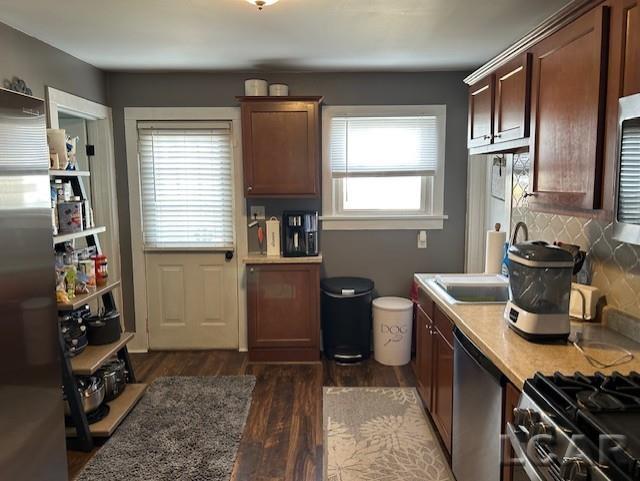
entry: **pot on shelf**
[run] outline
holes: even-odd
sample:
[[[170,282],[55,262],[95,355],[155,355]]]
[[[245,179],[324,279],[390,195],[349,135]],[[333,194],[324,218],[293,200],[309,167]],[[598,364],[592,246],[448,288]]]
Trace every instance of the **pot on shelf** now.
[[[89,345],[101,345],[113,343],[120,339],[121,332],[120,319],[120,315],[116,309],[88,317],[84,320],[87,327],[87,334]]]
[[[127,374],[124,361],[118,359],[114,359],[105,364],[98,372],[97,375],[101,377],[105,386],[105,401],[111,401],[119,396],[124,390],[126,386]]]
[[[105,395],[105,384],[101,377],[97,376],[90,376],[86,377],[78,377],[77,382],[77,388],[80,394],[81,399],[84,412],[88,413],[97,409],[103,402]],[[65,413],[68,417],[70,414],[70,410],[69,403],[65,401]]]

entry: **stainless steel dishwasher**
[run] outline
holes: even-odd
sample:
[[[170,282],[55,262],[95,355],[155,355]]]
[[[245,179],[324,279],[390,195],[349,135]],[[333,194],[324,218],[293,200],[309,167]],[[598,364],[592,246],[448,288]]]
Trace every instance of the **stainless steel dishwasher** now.
[[[503,392],[505,381],[502,374],[457,327],[454,331],[454,373],[452,447],[452,468],[457,481],[499,481],[501,477],[501,443]]]

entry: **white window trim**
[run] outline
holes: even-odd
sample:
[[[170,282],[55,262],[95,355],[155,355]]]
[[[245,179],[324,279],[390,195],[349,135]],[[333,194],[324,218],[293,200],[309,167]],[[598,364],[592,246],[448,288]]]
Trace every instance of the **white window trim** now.
[[[145,256],[142,237],[141,222],[142,217],[140,197],[139,166],[137,155],[138,130],[137,125],[138,121],[165,121],[169,120],[180,121],[188,120],[232,121],[234,202],[235,253],[237,257],[238,281],[238,311],[239,351],[246,352],[248,348],[247,328],[245,258],[248,257],[246,203],[244,198],[240,107],[128,107],[124,109],[128,183],[130,206],[130,218],[134,291],[134,301],[136,334],[130,345],[130,352],[146,352],[148,348],[147,306]],[[217,249],[206,249],[211,252]]]
[[[444,194],[445,148],[440,149],[438,156],[438,165],[434,180],[432,215],[397,214],[397,215],[366,213],[362,213],[358,215],[340,215],[334,212],[334,198],[333,179],[331,175],[329,150],[330,136],[330,122],[333,117],[342,116],[385,116],[434,115],[438,118],[439,130],[439,144],[445,147],[446,135],[446,105],[406,105],[390,106],[323,106],[322,131],[322,140],[323,158],[322,173],[323,185],[322,208],[323,214],[321,218],[323,230],[413,230],[417,229],[438,230],[443,229],[444,220],[448,218],[444,213]]]

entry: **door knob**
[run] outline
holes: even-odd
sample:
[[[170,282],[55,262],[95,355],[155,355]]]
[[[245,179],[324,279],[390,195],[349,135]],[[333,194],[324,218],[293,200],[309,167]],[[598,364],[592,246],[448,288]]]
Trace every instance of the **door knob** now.
[[[234,252],[231,250],[229,250],[225,252],[225,259],[228,260],[232,260],[234,256]]]

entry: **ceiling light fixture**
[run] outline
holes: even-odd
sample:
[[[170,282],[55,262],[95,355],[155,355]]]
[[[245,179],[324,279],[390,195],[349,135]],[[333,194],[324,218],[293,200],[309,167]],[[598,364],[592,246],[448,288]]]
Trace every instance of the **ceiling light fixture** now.
[[[262,10],[264,6],[269,6],[275,4],[279,0],[248,0],[246,1],[258,7],[258,10]]]

